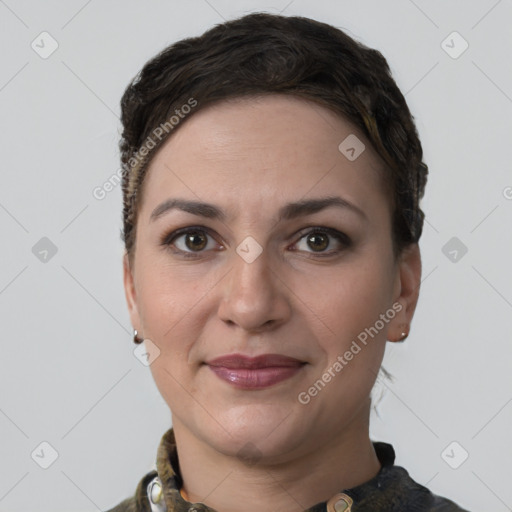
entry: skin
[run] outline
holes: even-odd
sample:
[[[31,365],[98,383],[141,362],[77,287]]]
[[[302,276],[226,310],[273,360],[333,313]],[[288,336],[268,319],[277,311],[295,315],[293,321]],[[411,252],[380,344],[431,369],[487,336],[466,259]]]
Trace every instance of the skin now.
[[[301,511],[374,477],[381,467],[369,438],[370,394],[383,358],[386,341],[397,341],[411,323],[418,297],[422,264],[417,244],[411,245],[396,259],[392,251],[390,201],[382,181],[383,163],[362,133],[343,118],[311,102],[288,96],[271,95],[258,98],[224,101],[192,114],[156,154],[147,173],[137,224],[137,236],[133,265],[124,255],[124,285],[132,326],[162,351],[150,367],[158,389],[171,409],[186,499],[204,503],[221,512],[239,511],[241,502],[247,512],[266,510]],[[233,352],[252,356],[274,353],[295,357],[306,364],[291,378],[262,390],[241,390],[218,378],[204,362]],[[376,322],[396,302],[403,307],[306,405],[296,398],[311,387],[364,330]],[[362,210],[364,217],[347,208],[331,207],[290,220],[277,221],[277,211],[288,202],[338,195]],[[170,197],[213,203],[227,215],[223,220],[206,218],[174,209],[151,222],[151,211]],[[161,244],[161,240],[175,229],[198,225],[210,231],[188,246],[184,235],[174,240],[174,248],[196,255],[189,259]],[[355,161],[349,161],[337,147],[350,134],[355,134],[367,147]],[[254,238],[262,248],[261,254],[249,264],[235,250],[248,235]],[[350,236],[349,246],[321,233],[317,245],[305,236],[316,227],[331,227]],[[247,462],[239,453],[255,456]]]

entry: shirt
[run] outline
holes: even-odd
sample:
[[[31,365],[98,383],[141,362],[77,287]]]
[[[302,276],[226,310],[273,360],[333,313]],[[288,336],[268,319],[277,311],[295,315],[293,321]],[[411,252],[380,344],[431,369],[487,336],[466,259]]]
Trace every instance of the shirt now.
[[[319,503],[303,512],[468,512],[450,500],[433,494],[425,487],[413,481],[405,469],[394,464],[395,452],[392,445],[384,442],[372,442],[377,456],[381,464],[381,468],[376,476],[370,480],[353,488],[342,490],[326,502]],[[203,503],[190,503],[181,496],[180,491],[182,485],[174,433],[171,427],[162,437],[157,452],[156,469],[149,472],[141,479],[133,496],[124,500],[107,512],[217,512]],[[242,503],[240,509],[244,508]]]

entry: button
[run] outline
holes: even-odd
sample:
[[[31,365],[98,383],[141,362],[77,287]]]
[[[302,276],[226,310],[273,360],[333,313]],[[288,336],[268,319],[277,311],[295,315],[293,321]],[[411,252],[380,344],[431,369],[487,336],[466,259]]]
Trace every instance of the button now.
[[[327,503],[327,512],[350,512],[352,507],[353,501],[349,496],[343,493],[339,493],[332,497]]]
[[[147,487],[147,493],[149,504],[150,504],[151,512],[167,512],[167,507],[165,503],[162,484],[157,474],[150,482]]]
[[[154,479],[151,483],[149,493],[148,492],[151,502],[156,504],[159,503],[162,497],[162,488],[160,482]]]

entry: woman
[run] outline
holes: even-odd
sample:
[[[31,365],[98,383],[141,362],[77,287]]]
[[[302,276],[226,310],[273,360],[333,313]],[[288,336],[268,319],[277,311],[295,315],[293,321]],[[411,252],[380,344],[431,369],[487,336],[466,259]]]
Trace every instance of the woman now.
[[[370,394],[382,363],[386,341],[399,342],[407,338],[420,291],[421,261],[418,244],[424,219],[419,203],[428,177],[421,146],[410,112],[380,53],[362,46],[334,27],[304,18],[254,14],[216,26],[198,38],[179,41],[151,60],[126,90],[122,100],[123,226],[125,291],[136,343],[142,343],[156,384],[172,411],[173,427],[162,436],[155,470],[142,477],[134,496],[123,501],[111,512],[132,511],[363,511],[459,511],[463,509],[414,482],[405,469],[395,465],[392,445],[369,440]]]

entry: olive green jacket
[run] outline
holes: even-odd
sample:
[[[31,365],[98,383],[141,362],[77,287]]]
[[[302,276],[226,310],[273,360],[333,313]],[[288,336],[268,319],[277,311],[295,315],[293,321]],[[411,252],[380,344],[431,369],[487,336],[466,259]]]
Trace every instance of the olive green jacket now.
[[[391,444],[380,442],[372,442],[382,467],[378,474],[372,479],[356,487],[342,491],[327,502],[319,503],[304,512],[469,512],[449,500],[432,494],[428,489],[413,481],[405,469],[394,465],[395,453]],[[181,496],[180,491],[182,484],[174,434],[172,427],[163,435],[157,452],[156,469],[148,473],[140,480],[134,496],[126,499],[107,512],[216,512],[203,503],[190,503]]]

